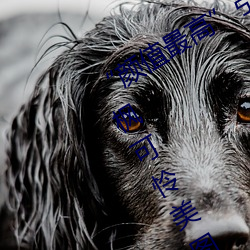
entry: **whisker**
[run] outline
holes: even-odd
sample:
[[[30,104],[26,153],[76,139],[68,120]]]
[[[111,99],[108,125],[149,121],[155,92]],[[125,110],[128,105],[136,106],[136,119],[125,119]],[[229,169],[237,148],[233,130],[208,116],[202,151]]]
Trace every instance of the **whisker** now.
[[[101,230],[94,235],[92,236],[95,237],[101,233],[102,233],[107,230],[120,226],[132,226],[130,225],[137,226],[150,226],[149,224],[141,223],[129,222],[131,223],[121,223],[112,225],[105,228]]]

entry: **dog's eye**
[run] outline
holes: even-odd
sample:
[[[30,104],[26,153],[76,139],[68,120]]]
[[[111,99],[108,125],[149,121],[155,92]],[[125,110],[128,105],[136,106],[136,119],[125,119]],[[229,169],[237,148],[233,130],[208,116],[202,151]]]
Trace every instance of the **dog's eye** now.
[[[138,131],[141,127],[141,123],[137,121],[131,120],[131,126],[128,127],[128,132],[134,132]],[[126,122],[121,120],[122,127],[123,126],[126,130]],[[129,120],[130,119],[126,118],[127,124],[129,124]]]
[[[250,98],[246,98],[242,99],[239,103],[237,114],[237,121],[239,122],[250,123]]]
[[[133,133],[143,129],[144,125],[143,119],[135,112],[134,111],[132,112],[129,111],[122,114],[122,115],[119,113],[116,114],[116,119],[114,119],[114,121],[118,128],[119,128],[124,131],[124,130],[129,133]],[[123,128],[120,127],[122,126]]]

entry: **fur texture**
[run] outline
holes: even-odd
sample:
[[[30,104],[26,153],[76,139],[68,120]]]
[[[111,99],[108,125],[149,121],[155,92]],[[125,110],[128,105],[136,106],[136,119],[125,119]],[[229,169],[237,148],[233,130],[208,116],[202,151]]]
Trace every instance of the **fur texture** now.
[[[202,219],[209,215],[213,218],[222,217],[227,214],[237,214],[248,226],[250,221],[249,187],[250,125],[237,122],[237,110],[239,101],[250,94],[250,22],[248,16],[242,18],[243,11],[222,2],[217,1],[200,8],[193,1],[177,3],[141,3],[129,8],[122,6],[111,16],[106,18],[82,38],[75,38],[67,44],[69,48],[61,55],[40,79],[31,98],[22,108],[14,120],[10,131],[6,178],[9,194],[1,217],[6,221],[7,229],[3,226],[2,243],[3,249],[42,249],[82,249],[86,250],[107,249],[184,250],[189,248],[188,230],[192,231],[191,226],[200,222],[189,222],[187,227],[182,233],[169,214],[174,206],[180,206],[182,200],[191,200]],[[193,47],[176,56],[168,63],[150,74],[144,64],[144,71],[148,73],[148,77],[140,77],[138,82],[125,89],[118,75],[107,80],[106,72],[115,68],[117,64],[155,42],[159,42],[166,57],[171,57],[164,48],[162,37],[178,28],[184,35],[187,30],[182,26],[203,14],[207,14],[205,19],[215,30],[215,36],[203,38],[196,47],[188,33],[187,40]],[[138,132],[126,134],[117,128],[112,119],[113,113],[128,102],[145,121],[145,127]],[[159,178],[162,169],[175,174],[177,191],[165,191],[165,200],[152,186],[152,176]],[[140,162],[131,145],[151,133],[151,140],[160,156],[152,162],[150,155]],[[250,242],[246,239],[237,249],[249,249]],[[208,11],[215,7],[216,13],[209,17]],[[222,244],[220,249],[236,249]]]

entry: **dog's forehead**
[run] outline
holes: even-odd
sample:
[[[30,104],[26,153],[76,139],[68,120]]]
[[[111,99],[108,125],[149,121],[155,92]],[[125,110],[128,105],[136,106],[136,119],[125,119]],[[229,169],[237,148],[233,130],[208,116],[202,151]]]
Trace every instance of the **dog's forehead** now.
[[[212,87],[218,87],[218,85],[226,90],[230,87],[235,89],[235,91],[239,91],[239,89],[246,94],[249,90],[250,76],[250,61],[246,54],[249,54],[249,50],[243,46],[238,45],[238,43],[232,42],[232,34],[229,32],[224,32],[219,31],[212,37],[208,37],[195,46],[174,57],[166,64],[150,73],[145,76],[140,76],[138,82],[133,82],[128,89],[124,90],[128,95],[139,92],[143,93],[146,91],[155,95],[155,89],[159,92],[168,94],[171,97],[179,99],[180,98],[195,97],[201,100],[210,94]],[[115,83],[116,87],[121,87],[124,85],[120,80],[119,84]],[[170,57],[167,52],[162,50],[166,57]],[[225,80],[221,82],[216,81],[220,77]],[[142,65],[145,70],[147,68]],[[186,39],[190,42],[189,38]]]
[[[149,73],[145,65],[140,65],[148,74],[147,80],[140,75],[138,82],[133,82],[129,88],[133,89],[133,92],[144,91],[144,89],[150,90],[152,88],[174,94],[178,92],[186,94],[198,92],[200,98],[204,97],[201,93],[205,93],[213,82],[213,80],[221,74],[230,75],[232,72],[243,79],[243,83],[248,82],[249,70],[249,58],[245,55],[249,54],[249,47],[242,44],[248,44],[250,38],[245,28],[242,27],[236,19],[231,18],[220,13],[216,13],[215,17],[207,17],[205,14],[209,9],[192,9],[190,6],[190,10],[186,9],[181,12],[175,11],[163,10],[159,11],[157,20],[151,20],[147,30],[145,30],[145,18],[141,19],[140,14],[135,14],[131,15],[131,19],[137,17],[137,25],[135,29],[132,21],[127,23],[125,28],[122,25],[123,33],[127,33],[126,42],[121,46],[111,55],[106,64],[110,63],[113,68],[114,64],[122,65],[131,55],[138,54],[147,47],[141,45],[151,45],[158,42],[166,58],[172,58],[169,62],[156,70]],[[203,14],[206,22],[214,28],[215,32],[214,36],[207,36],[202,39],[195,45],[191,34],[185,37],[190,48],[186,49],[183,53],[172,56],[164,47],[163,36],[178,29],[182,35],[185,34],[185,25],[195,18],[199,18],[199,14]],[[112,69],[105,66],[105,72]],[[118,31],[120,37],[125,35]],[[124,83],[120,82],[121,88]],[[154,18],[150,14],[150,18]]]

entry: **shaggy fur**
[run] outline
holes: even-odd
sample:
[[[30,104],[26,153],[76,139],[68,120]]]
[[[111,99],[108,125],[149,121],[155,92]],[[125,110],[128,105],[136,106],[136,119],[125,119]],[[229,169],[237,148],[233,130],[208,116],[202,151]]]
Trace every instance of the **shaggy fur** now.
[[[141,3],[129,9],[121,5],[118,12],[106,18],[82,38],[76,38],[67,44],[69,48],[62,54],[39,80],[31,99],[24,105],[14,120],[9,134],[8,167],[6,177],[9,195],[2,213],[2,249],[61,249],[105,250],[110,249],[180,250],[189,249],[188,243],[202,235],[190,235],[193,226],[200,222],[189,222],[186,229],[180,233],[181,226],[176,226],[170,213],[173,206],[180,206],[182,200],[191,200],[203,221],[208,217],[212,220],[227,214],[240,217],[246,225],[250,225],[249,169],[250,151],[250,125],[237,121],[238,102],[250,94],[250,23],[248,15],[243,20],[243,12],[228,4],[217,1],[206,7],[195,7],[193,0],[186,3],[179,1],[175,3]],[[167,58],[171,57],[164,48],[162,37],[177,28],[187,35],[187,40],[193,47],[176,56],[167,64],[150,74],[144,64],[144,71],[148,73],[148,77],[140,77],[138,82],[125,89],[118,75],[107,80],[106,73],[127,58],[147,47],[149,43],[159,42]],[[145,125],[139,132],[126,134],[117,128],[112,119],[113,113],[128,102],[145,121]],[[205,19],[215,30],[215,36],[205,38],[195,46],[188,31],[182,26],[205,13]],[[140,162],[131,145],[151,133],[151,140],[160,157],[153,161],[149,155]],[[165,191],[165,200],[158,190],[153,189],[152,176],[159,178],[162,169],[176,175],[176,191]],[[235,245],[240,248],[226,247],[225,242],[220,245],[220,249],[250,249],[250,243],[247,236]],[[215,7],[216,13],[209,17],[208,11]]]

